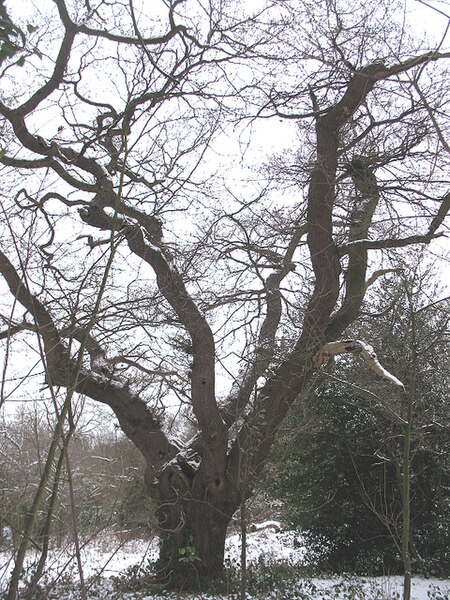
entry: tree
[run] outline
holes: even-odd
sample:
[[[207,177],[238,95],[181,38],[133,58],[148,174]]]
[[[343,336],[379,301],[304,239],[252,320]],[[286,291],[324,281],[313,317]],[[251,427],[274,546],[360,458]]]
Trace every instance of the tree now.
[[[148,525],[151,514],[142,476],[142,456],[131,442],[119,432],[99,431],[100,423],[91,421],[82,427],[78,426],[70,452],[74,487],[77,500],[77,518],[79,531],[85,535],[93,535],[110,525],[120,530],[126,529],[128,534],[136,535]],[[0,543],[5,542],[5,549],[18,539],[24,526],[23,520],[30,505],[45,463],[45,450],[51,441],[52,429],[49,423],[45,423],[45,411],[32,412],[25,410],[16,412],[13,417],[1,423],[0,430],[1,439],[0,454],[0,492],[2,499],[0,514]],[[50,533],[61,540],[71,535],[71,514],[67,471],[63,465]],[[35,530],[41,543],[46,516],[42,510]]]
[[[253,12],[242,3],[163,1],[150,16],[131,1],[112,4],[57,0],[43,4],[46,22],[35,31],[44,58],[31,57],[19,71],[4,71],[1,110],[4,132],[2,208],[5,227],[1,237],[0,272],[10,294],[2,313],[6,351],[3,396],[9,393],[8,374],[16,346],[25,343],[37,352],[45,382],[58,417],[54,438],[62,435],[75,393],[109,405],[123,430],[145,458],[147,487],[156,504],[162,540],[158,571],[173,586],[195,573],[195,581],[221,575],[226,528],[243,495],[251,495],[285,414],[321,365],[317,355],[325,344],[338,339],[357,317],[369,284],[368,270],[383,259],[385,271],[396,267],[394,251],[415,244],[428,244],[437,237],[450,205],[450,195],[442,176],[448,156],[436,150],[446,129],[441,110],[448,96],[441,74],[449,54],[442,49],[426,50],[409,42],[392,3],[355,3],[352,12],[335,2],[303,3],[299,6],[273,1]],[[234,187],[236,153],[227,170],[222,146],[230,136],[246,136],[256,119],[280,119],[297,123],[301,146],[274,161],[242,188]],[[175,440],[164,414],[173,400],[191,406],[196,435],[181,444]],[[195,561],[178,560],[187,547],[194,549]],[[55,444],[51,445],[47,461],[53,461]],[[344,344],[341,351],[355,351],[356,346]]]
[[[292,429],[287,428],[274,453],[275,465],[271,467],[269,481],[273,494],[284,497],[293,523],[308,533],[312,550],[329,570],[368,573],[398,572],[402,569],[404,532],[410,530],[406,544],[415,570],[425,574],[448,576],[449,519],[448,488],[450,473],[448,461],[448,427],[449,413],[447,404],[449,343],[448,333],[449,299],[431,295],[433,286],[416,267],[416,272],[401,281],[386,282],[376,305],[368,306],[358,326],[357,336],[366,335],[378,340],[384,364],[397,373],[405,383],[406,392],[399,397],[389,386],[379,385],[370,373],[354,369],[353,363],[336,364],[308,400],[308,419],[294,410],[291,419]],[[409,485],[409,492],[404,494],[405,480]],[[410,513],[405,515],[405,500]],[[405,461],[405,446],[409,454]]]

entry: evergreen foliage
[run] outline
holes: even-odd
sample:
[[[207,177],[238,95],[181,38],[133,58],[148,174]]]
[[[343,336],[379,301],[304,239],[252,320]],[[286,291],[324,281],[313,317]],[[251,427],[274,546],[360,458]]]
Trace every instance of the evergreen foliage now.
[[[270,486],[273,495],[284,498],[291,523],[307,532],[313,556],[328,570],[375,574],[401,572],[401,464],[405,399],[353,360],[336,363],[309,400],[307,415],[292,411],[291,422],[293,428],[285,432],[273,455]],[[357,336],[375,341],[385,366],[406,383],[406,394],[413,394],[412,446],[411,451],[411,552],[415,571],[443,576],[449,576],[450,554],[450,447],[447,391],[450,380],[448,365],[450,346],[447,328],[449,316],[448,301],[434,302],[427,300],[412,283],[401,289],[394,285],[384,291],[383,306],[390,306],[390,310],[379,311],[377,318],[362,319]]]

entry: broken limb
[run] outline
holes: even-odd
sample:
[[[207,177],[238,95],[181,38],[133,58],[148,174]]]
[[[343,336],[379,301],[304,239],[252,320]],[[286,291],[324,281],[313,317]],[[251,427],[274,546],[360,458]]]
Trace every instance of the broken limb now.
[[[368,364],[373,371],[378,375],[398,387],[404,389],[404,384],[386,369],[381,364],[372,346],[365,342],[360,340],[343,340],[341,341],[335,341],[325,344],[315,356],[313,362],[315,368],[319,368],[335,356],[347,353],[358,353]]]

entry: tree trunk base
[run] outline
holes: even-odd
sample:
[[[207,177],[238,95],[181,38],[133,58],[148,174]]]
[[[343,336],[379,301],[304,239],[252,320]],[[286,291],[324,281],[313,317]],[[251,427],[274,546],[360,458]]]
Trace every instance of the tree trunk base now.
[[[223,577],[224,569],[224,559],[226,532],[231,518],[237,507],[224,503],[214,506],[211,502],[186,500],[177,505],[161,506],[160,513],[165,513],[160,521],[162,526],[160,533],[161,540],[160,557],[157,563],[157,577],[163,581],[166,588],[171,590],[186,591],[203,591],[209,587],[213,581],[217,581]],[[166,512],[170,511],[169,519]]]

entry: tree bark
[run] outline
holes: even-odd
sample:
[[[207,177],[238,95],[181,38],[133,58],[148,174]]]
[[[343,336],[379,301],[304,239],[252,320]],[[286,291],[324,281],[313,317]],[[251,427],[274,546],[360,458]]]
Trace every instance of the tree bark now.
[[[156,482],[150,483],[151,492],[157,503],[157,516],[160,528],[160,555],[156,567],[156,577],[163,582],[168,588],[181,590],[188,589],[202,590],[213,579],[218,578],[223,574],[225,543],[227,529],[233,515],[240,503],[239,489],[228,480],[224,482],[217,480],[211,483],[208,477],[199,482],[197,475],[191,479],[179,469],[172,465],[159,476]]]

